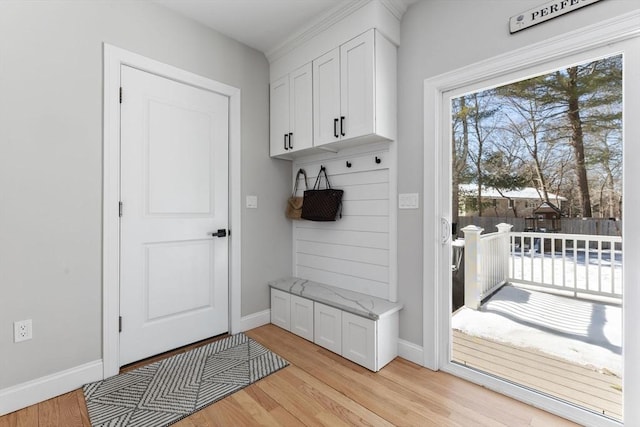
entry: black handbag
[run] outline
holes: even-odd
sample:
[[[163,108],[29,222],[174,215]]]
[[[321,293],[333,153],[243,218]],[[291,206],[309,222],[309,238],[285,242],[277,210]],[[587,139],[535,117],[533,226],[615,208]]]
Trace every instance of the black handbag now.
[[[304,191],[304,202],[302,208],[302,218],[313,221],[335,221],[341,209],[343,190],[331,189],[325,166],[321,166],[315,183],[313,189]],[[326,189],[320,189],[323,174]]]

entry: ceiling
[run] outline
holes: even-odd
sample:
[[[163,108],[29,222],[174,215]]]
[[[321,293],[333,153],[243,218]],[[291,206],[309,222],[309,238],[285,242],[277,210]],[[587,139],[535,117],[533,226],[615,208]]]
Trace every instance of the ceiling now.
[[[171,9],[176,12],[193,19],[230,37],[267,54],[279,46],[295,33],[307,25],[336,8],[341,8],[362,0],[154,0],[154,2]],[[418,0],[400,0],[406,6]]]

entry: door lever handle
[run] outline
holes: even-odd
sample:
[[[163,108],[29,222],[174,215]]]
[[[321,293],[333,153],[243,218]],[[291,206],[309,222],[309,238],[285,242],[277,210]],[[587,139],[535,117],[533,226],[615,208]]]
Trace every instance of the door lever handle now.
[[[227,230],[225,229],[219,229],[215,232],[208,233],[212,236],[215,237],[226,237],[227,235]]]

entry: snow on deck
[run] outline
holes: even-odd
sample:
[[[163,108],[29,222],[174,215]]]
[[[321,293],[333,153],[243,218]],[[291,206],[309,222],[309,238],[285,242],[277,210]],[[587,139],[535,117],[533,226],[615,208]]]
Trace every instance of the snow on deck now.
[[[469,335],[506,343],[518,347],[535,349],[571,362],[591,367],[598,371],[609,372],[621,377],[622,369],[622,311],[620,306],[566,297],[524,289],[508,285],[503,287],[476,311],[463,307],[452,316],[452,328]]]

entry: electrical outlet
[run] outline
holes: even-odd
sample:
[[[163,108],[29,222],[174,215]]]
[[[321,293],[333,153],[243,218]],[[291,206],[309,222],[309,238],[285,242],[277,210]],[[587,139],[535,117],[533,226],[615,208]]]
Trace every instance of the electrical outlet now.
[[[31,318],[26,320],[18,321],[14,322],[14,342],[16,343],[32,339],[32,322]]]

